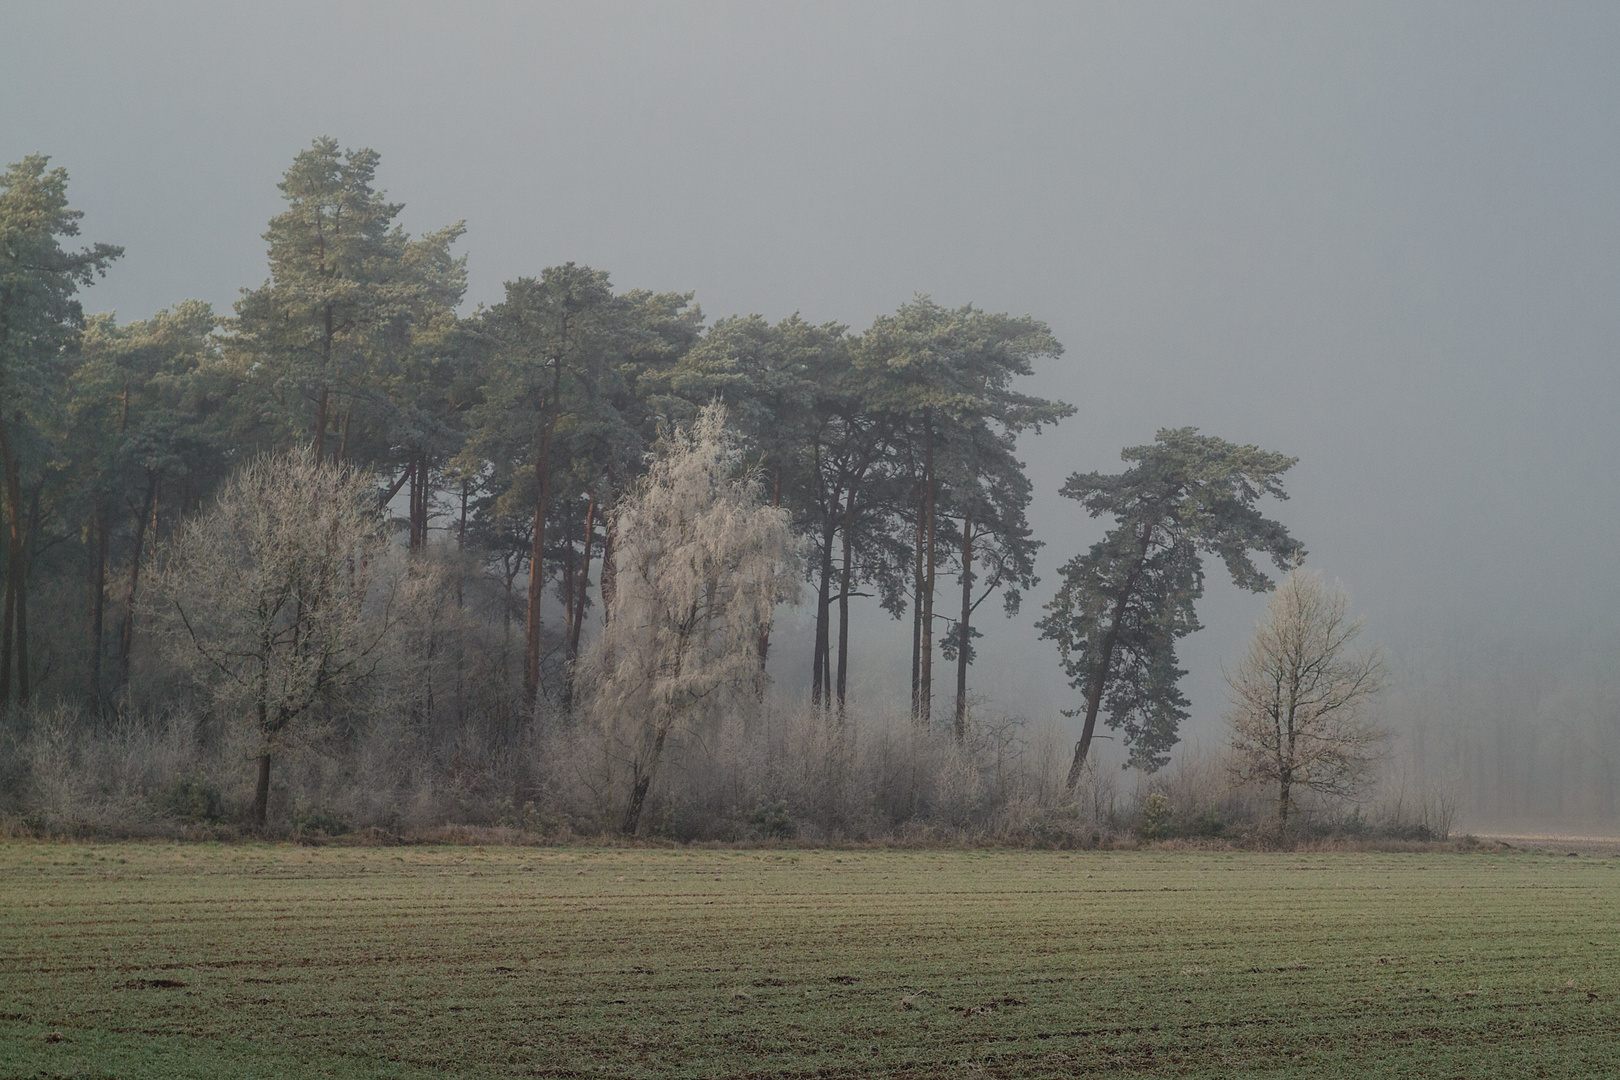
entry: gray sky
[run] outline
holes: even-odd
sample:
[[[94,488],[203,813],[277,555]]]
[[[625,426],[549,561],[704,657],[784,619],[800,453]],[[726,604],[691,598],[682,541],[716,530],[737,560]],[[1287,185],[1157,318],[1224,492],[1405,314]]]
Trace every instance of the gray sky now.
[[[1076,403],[1079,415],[1027,447],[1048,568],[1031,610],[1051,595],[1056,563],[1097,538],[1098,528],[1054,493],[1068,471],[1118,468],[1117,450],[1178,424],[1300,455],[1281,513],[1327,575],[1344,579],[1377,637],[1394,644],[1611,628],[1620,605],[1620,443],[1612,419],[1620,402],[1620,138],[1620,8],[1610,4],[871,4],[768,5],[0,4],[0,151],[9,162],[38,149],[68,168],[87,239],[125,244],[129,253],[85,305],[133,319],[188,297],[221,309],[266,276],[262,232],[279,205],[275,183],[295,153],[321,133],[382,153],[381,179],[414,232],[466,218],[472,302],[496,299],[503,280],[571,259],[609,269],[620,286],[692,290],[710,317],[744,311],[864,324],[916,293],[1044,318],[1068,349],[1033,388]],[[1067,702],[1052,653],[1023,622],[990,633],[976,683],[1035,716]],[[1200,728],[1221,709],[1218,663],[1235,657],[1263,601],[1238,595],[1212,571],[1205,630],[1184,648]]]

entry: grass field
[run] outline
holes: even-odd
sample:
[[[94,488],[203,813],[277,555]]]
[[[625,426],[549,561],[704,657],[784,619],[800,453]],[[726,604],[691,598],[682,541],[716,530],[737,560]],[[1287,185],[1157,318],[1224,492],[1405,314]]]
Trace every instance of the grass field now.
[[[1557,1077],[1620,1076],[1620,859],[1523,854],[1332,854],[607,850],[0,843],[0,1077],[920,1076],[1246,1076]]]

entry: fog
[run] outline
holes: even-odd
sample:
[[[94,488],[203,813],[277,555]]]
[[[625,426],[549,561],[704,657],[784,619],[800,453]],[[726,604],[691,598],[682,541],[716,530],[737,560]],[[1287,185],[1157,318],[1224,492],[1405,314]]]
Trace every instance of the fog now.
[[[9,163],[38,150],[69,170],[86,240],[124,244],[128,254],[83,300],[134,319],[193,296],[227,313],[239,289],[265,280],[264,224],[281,206],[275,183],[294,155],[320,133],[382,153],[380,177],[413,233],[466,218],[472,307],[499,298],[502,282],[569,259],[610,270],[618,287],[693,291],[708,317],[753,312],[862,326],[917,294],[1043,318],[1067,349],[1027,389],[1076,404],[1078,415],[1023,446],[1038,491],[1030,519],[1044,541],[1043,580],[1013,623],[988,619],[972,686],[1001,710],[1044,719],[1074,704],[1051,647],[1032,628],[1062,561],[1100,537],[1102,527],[1055,493],[1068,472],[1117,469],[1119,449],[1177,425],[1298,455],[1287,504],[1270,507],[1310,549],[1310,564],[1345,583],[1396,674],[1390,720],[1423,768],[1461,786],[1469,826],[1615,829],[1612,778],[1591,776],[1576,800],[1566,764],[1610,756],[1619,742],[1620,436],[1610,419],[1620,401],[1620,141],[1620,9],[1601,4],[841,5],[92,5],[51,2],[0,8],[0,152]],[[1223,665],[1235,660],[1265,599],[1236,592],[1211,566],[1201,631],[1182,647],[1194,740],[1219,740]],[[860,622],[856,692],[872,700],[905,696],[907,625]],[[1507,729],[1552,755],[1522,774],[1472,752],[1513,756]],[[783,644],[781,682],[805,678],[807,650]]]

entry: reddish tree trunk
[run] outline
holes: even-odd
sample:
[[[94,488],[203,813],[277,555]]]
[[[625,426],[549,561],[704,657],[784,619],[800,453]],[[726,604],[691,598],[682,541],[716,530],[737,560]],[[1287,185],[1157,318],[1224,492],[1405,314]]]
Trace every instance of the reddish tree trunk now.
[[[852,489],[845,501],[845,510],[842,528],[842,560],[839,605],[840,618],[836,686],[836,702],[838,715],[841,720],[846,712],[850,609],[850,596],[853,585],[853,572],[852,557],[855,502],[855,494]]]
[[[816,635],[813,662],[812,705],[818,708],[831,703],[830,660],[830,645],[831,581],[833,569],[832,551],[833,535],[832,519],[830,513],[823,527],[818,576]]]
[[[920,722],[927,726],[931,721],[933,603],[936,580],[936,554],[935,549],[936,527],[936,487],[933,471],[933,438],[930,414],[925,414],[926,542],[925,575],[923,598],[921,656],[919,679]]]
[[[923,488],[919,485],[916,512],[916,524],[914,541],[912,654],[911,663],[911,710],[913,721],[921,717],[921,651],[923,608],[925,541],[924,537],[925,499],[922,494]]]
[[[958,627],[957,683],[954,721],[956,738],[959,744],[965,742],[966,726],[966,698],[970,633],[972,574],[972,537],[970,516],[964,514],[961,556],[963,574],[962,583],[961,612]]]

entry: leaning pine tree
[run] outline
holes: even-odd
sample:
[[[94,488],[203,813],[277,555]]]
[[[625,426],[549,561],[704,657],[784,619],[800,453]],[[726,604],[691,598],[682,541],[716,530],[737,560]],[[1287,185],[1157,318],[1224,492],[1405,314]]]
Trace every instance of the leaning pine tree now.
[[[1288,569],[1303,555],[1303,548],[1279,522],[1263,517],[1256,505],[1263,496],[1286,499],[1281,477],[1296,459],[1250,445],[1239,445],[1183,428],[1159,430],[1154,444],[1125,448],[1121,456],[1133,465],[1120,474],[1071,474],[1060,493],[1080,501],[1094,517],[1110,514],[1117,522],[1102,540],[1061,567],[1062,584],[1040,624],[1043,636],[1056,642],[1072,686],[1085,694],[1080,708],[1070,712],[1084,721],[1066,783],[1072,792],[1080,779],[1100,712],[1106,711],[1109,727],[1122,730],[1131,765],[1150,772],[1166,764],[1189,703],[1180,692],[1176,642],[1199,628],[1194,605],[1204,590],[1203,556],[1218,556],[1237,586],[1256,592],[1267,591],[1272,583],[1249,558],[1251,550],[1269,555],[1279,568]]]
[[[803,563],[785,511],[768,505],[753,474],[739,473],[739,458],[726,426],[723,406],[707,406],[689,428],[673,431],[648,474],[617,511],[615,552],[616,592],[609,622],[581,662],[580,682],[610,758],[625,772],[628,786],[620,827],[625,834],[635,834],[657,767],[669,741],[718,720],[730,707],[754,705],[763,690],[756,646],[770,626],[776,604],[795,601]]]

